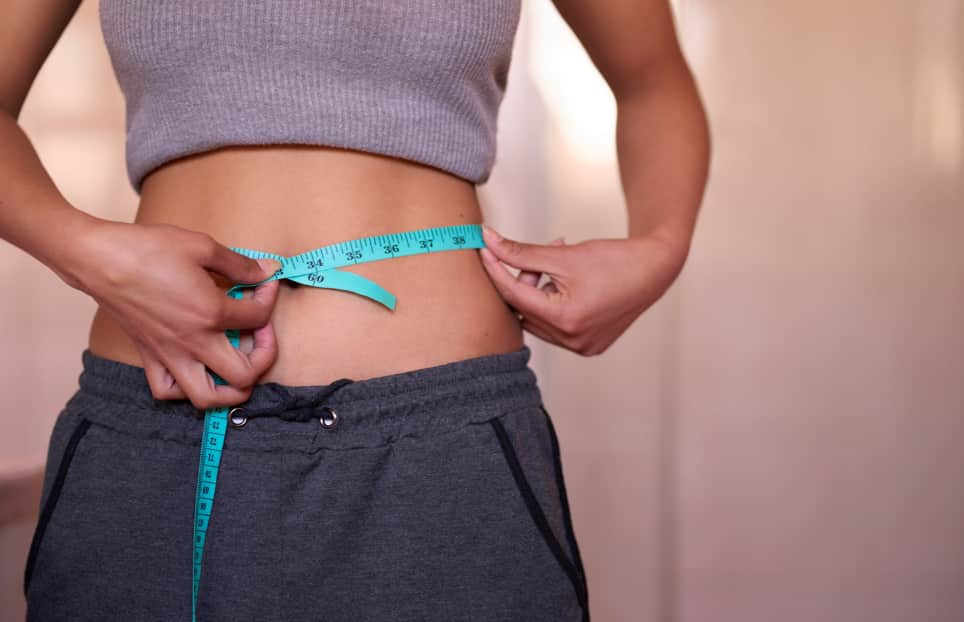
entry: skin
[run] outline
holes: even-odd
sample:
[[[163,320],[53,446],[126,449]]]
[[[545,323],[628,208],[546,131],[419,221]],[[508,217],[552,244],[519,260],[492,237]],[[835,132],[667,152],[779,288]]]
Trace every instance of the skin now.
[[[146,177],[134,223],[108,221],[70,204],[58,191],[16,120],[33,79],[80,3],[76,0],[7,0],[0,27],[0,119],[0,236],[45,264],[67,284],[92,296],[98,302],[88,345],[94,354],[144,368],[155,398],[188,399],[199,409],[244,402],[256,383],[325,384],[339,377],[362,379],[519,349],[525,332],[585,356],[601,354],[672,284],[685,263],[707,175],[710,136],[697,89],[679,48],[667,0],[556,0],[555,4],[611,88],[617,103],[617,153],[629,224],[626,238],[540,244],[485,236],[487,249],[467,249],[360,264],[351,270],[380,283],[399,298],[395,313],[355,294],[273,282],[254,289],[241,301],[223,295],[230,284],[260,282],[276,269],[230,251],[230,245],[289,255],[352,238],[446,225],[484,222],[474,184],[437,168],[389,156],[324,146],[271,145],[223,148],[171,161]],[[234,349],[223,334],[226,328],[243,328],[242,348]],[[231,383],[216,386],[205,366]]]

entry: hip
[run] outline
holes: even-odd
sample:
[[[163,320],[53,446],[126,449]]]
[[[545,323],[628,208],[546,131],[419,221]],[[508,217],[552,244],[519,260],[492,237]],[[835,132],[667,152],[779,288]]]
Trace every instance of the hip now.
[[[524,346],[514,352],[474,358],[348,384],[331,393],[326,386],[259,385],[226,434],[201,579],[198,614],[204,620],[239,619],[414,620],[588,620],[587,582],[567,503],[558,440],[529,361],[530,351]],[[202,421],[188,403],[153,401],[141,370],[86,353],[78,390],[58,418],[51,439],[38,523],[24,577],[30,620],[183,619],[190,615],[192,506]]]

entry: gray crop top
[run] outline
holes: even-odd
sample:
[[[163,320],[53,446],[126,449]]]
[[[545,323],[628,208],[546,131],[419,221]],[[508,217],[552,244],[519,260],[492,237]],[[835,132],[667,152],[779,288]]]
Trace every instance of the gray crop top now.
[[[522,0],[100,0],[100,22],[111,63],[126,102],[126,162],[129,181],[139,195],[144,177],[155,168],[176,158],[228,145],[293,143],[335,146],[389,155],[428,164],[478,184],[487,181],[495,159],[497,114],[503,97]]]

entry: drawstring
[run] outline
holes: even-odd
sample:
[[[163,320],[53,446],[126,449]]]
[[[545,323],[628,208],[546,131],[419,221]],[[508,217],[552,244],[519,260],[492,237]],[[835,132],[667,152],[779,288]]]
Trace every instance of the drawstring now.
[[[332,382],[326,386],[322,393],[318,396],[312,399],[313,405],[285,410],[276,416],[285,421],[304,422],[312,420],[318,417],[317,409],[321,406],[321,402],[332,395],[336,391],[342,387],[355,382],[352,378],[342,378]],[[269,416],[271,413],[252,413],[244,415],[249,419],[257,417]]]

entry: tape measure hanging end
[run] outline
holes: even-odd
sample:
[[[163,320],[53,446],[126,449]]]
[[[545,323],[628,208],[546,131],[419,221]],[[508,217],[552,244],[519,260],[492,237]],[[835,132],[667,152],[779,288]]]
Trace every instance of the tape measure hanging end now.
[[[213,505],[225,436],[228,426],[228,407],[218,407],[205,410],[195,498],[193,548],[192,595],[192,622],[196,622],[197,603],[203,556],[208,528],[213,509]],[[240,344],[240,331],[236,329],[228,329],[226,334],[233,347],[238,348]],[[215,384],[222,385],[229,384],[211,370]],[[233,289],[228,292],[229,297],[240,299],[244,293]]]

